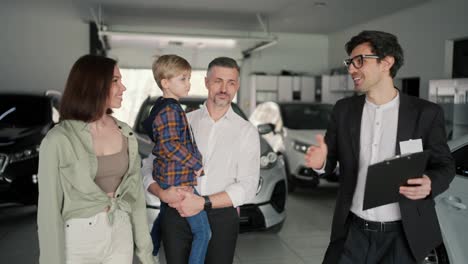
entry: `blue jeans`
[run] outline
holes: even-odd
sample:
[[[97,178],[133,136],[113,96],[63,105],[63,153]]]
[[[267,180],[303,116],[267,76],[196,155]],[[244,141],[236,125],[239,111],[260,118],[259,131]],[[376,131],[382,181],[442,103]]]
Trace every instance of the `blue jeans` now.
[[[186,218],[191,230],[193,238],[189,260],[189,264],[202,264],[205,262],[205,258],[210,238],[211,238],[211,230],[206,212],[203,210],[196,215]],[[161,241],[161,227],[160,220],[166,209],[167,203],[161,203],[160,210],[157,218],[156,218],[151,231],[151,235],[153,242],[154,247],[153,250],[153,255],[156,256],[159,252]],[[194,188],[194,194],[199,195],[197,191]],[[164,189],[166,189],[170,186],[161,186]]]

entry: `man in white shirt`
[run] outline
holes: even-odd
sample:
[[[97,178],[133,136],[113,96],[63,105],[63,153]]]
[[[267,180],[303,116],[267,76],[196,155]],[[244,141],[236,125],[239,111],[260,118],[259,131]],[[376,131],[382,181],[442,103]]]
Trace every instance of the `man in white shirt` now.
[[[393,80],[398,70],[403,64],[403,51],[394,35],[378,31],[363,31],[351,39],[346,45],[346,50],[350,58],[344,61],[353,80],[356,90],[366,94],[340,100],[335,105],[325,139],[321,136],[317,136],[318,146],[311,146],[306,155],[306,164],[317,171],[332,171],[339,161],[340,173],[340,184],[333,221],[330,243],[324,258],[324,263],[342,264],[363,263],[395,264],[420,263],[428,253],[442,242],[440,230],[434,207],[434,197],[447,189],[455,174],[453,161],[446,140],[444,116],[441,108],[437,105],[421,99],[402,94],[394,87]],[[421,148],[431,153],[423,177],[408,180],[407,184],[413,186],[401,186],[399,190],[401,196],[398,202],[363,210],[363,202],[368,166],[401,153],[399,143],[413,139],[421,139]]]
[[[240,82],[239,78],[240,70],[235,60],[225,57],[215,58],[209,65],[205,82],[208,92],[207,100],[202,108],[187,114],[197,145],[203,157],[203,169],[206,174],[198,179],[197,191],[203,196],[199,196],[178,188],[161,189],[156,182],[151,180],[151,175],[145,175],[145,187],[169,206],[161,220],[161,230],[165,253],[168,263],[187,264],[192,240],[191,230],[184,218],[196,214],[202,210],[207,211],[212,233],[205,262],[209,264],[232,264],[239,228],[239,216],[236,208],[254,198],[258,184],[260,169],[260,145],[258,131],[253,125],[236,114],[231,107],[231,102],[239,88]]]

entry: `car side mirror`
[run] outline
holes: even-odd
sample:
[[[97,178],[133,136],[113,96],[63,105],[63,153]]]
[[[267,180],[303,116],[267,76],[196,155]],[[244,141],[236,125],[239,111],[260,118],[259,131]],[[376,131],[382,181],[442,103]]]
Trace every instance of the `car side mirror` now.
[[[270,133],[275,133],[274,128],[275,130],[275,126],[273,124],[269,123],[265,124],[260,124],[257,126],[259,134],[262,135],[264,135]]]

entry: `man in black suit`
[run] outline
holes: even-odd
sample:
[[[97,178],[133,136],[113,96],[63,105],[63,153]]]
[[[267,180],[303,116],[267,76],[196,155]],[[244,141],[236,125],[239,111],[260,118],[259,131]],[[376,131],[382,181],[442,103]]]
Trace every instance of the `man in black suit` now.
[[[308,166],[322,172],[331,172],[339,161],[340,185],[333,219],[331,238],[323,263],[357,264],[418,263],[433,249],[442,243],[441,233],[434,206],[434,197],[446,190],[455,174],[453,160],[446,142],[443,112],[439,106],[424,100],[402,94],[394,87],[393,80],[398,70],[403,64],[403,51],[394,35],[377,31],[364,31],[352,38],[346,45],[346,50],[350,58],[344,61],[353,80],[356,90],[366,94],[340,100],[335,105],[325,139],[321,136],[317,137],[318,146],[310,146],[305,158]],[[421,139],[420,147],[431,152],[423,177],[408,180],[408,186],[400,186],[401,198],[399,202],[363,210],[363,199],[368,166],[401,153],[399,142]]]

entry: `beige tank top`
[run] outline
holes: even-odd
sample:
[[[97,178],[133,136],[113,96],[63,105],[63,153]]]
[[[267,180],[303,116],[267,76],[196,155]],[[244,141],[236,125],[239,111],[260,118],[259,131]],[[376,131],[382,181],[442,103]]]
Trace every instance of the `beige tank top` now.
[[[95,182],[104,192],[109,193],[115,192],[122,181],[123,177],[127,171],[129,166],[128,143],[126,137],[122,135],[123,142],[121,151],[117,153],[109,155],[97,156],[98,163],[97,172],[95,179]]]

